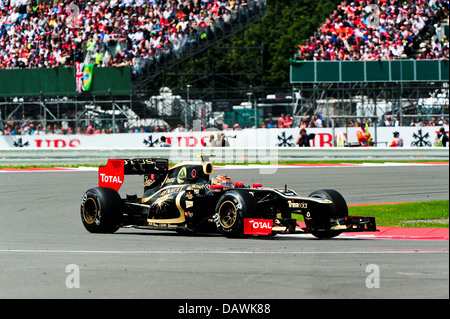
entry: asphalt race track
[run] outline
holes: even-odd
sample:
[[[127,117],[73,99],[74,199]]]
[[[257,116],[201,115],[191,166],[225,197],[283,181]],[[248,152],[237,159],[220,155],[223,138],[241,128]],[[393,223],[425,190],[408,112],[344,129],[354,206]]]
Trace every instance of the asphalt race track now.
[[[82,225],[79,213],[81,195],[89,188],[97,185],[96,171],[42,172],[0,172],[0,298],[164,298],[191,299],[196,298],[245,299],[362,298],[449,298],[449,242],[445,240],[404,240],[345,238],[318,240],[312,237],[286,237],[230,239],[215,235],[180,236],[175,233],[122,229],[111,235],[89,234]],[[307,167],[281,168],[274,174],[260,174],[259,169],[216,170],[248,184],[261,183],[267,186],[288,186],[305,195],[322,188],[333,188],[341,192],[349,204],[382,203],[449,199],[449,165],[416,166],[342,167]],[[120,194],[142,193],[142,176],[132,176],[127,178]]]

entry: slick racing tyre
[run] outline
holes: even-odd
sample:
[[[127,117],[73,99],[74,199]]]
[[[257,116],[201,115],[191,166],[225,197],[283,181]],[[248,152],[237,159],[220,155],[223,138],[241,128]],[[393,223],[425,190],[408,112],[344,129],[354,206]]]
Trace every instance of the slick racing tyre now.
[[[256,211],[256,199],[247,192],[233,190],[225,193],[219,200],[215,210],[214,220],[217,228],[220,233],[228,237],[239,237],[244,235],[244,218],[248,217]]]
[[[88,190],[84,195],[81,202],[81,218],[84,226],[90,233],[115,233],[119,228],[121,223],[122,209],[122,201],[119,194],[114,189],[101,187],[97,187]]]
[[[326,223],[329,224],[329,218],[345,218],[348,214],[348,208],[345,200],[342,195],[338,192],[334,190],[330,189],[322,189],[324,190],[319,190],[312,193],[308,196],[312,198],[327,199],[332,201],[332,203],[329,210],[320,214],[317,218],[323,220],[324,222],[326,218]],[[311,233],[316,237],[319,238],[332,238],[338,236],[342,232],[335,230],[319,230]],[[318,224],[315,220],[314,224]]]

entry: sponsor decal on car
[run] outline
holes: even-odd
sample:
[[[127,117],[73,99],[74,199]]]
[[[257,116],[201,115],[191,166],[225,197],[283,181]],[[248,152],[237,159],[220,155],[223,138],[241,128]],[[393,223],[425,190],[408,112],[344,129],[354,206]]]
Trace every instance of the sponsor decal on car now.
[[[99,187],[108,187],[118,191],[123,183],[124,179],[124,160],[119,160],[109,159],[107,165],[99,167]]]
[[[293,201],[288,201],[289,208],[293,208],[306,209],[308,207],[308,203],[304,202],[295,202],[292,200]]]
[[[273,220],[265,219],[255,219],[245,218],[244,221],[244,234],[249,235],[268,235],[272,233]]]

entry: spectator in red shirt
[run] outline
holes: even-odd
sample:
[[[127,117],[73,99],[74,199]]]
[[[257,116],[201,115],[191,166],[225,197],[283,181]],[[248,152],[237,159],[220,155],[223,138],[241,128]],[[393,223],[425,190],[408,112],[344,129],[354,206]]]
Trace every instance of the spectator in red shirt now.
[[[286,128],[287,126],[285,125],[286,117],[285,119],[285,115],[283,112],[278,120],[278,128]]]
[[[288,128],[292,128],[294,124],[294,120],[292,116],[293,115],[288,115],[285,120],[284,123],[285,127]]]

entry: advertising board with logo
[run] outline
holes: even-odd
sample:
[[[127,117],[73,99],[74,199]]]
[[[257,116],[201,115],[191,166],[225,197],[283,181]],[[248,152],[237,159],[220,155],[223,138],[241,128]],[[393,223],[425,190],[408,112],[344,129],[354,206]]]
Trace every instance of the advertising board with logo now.
[[[248,129],[239,131],[220,131],[154,133],[136,133],[81,135],[42,135],[36,136],[32,135],[0,136],[0,149],[11,148],[44,149],[103,149],[107,150],[116,149],[141,149],[162,147],[162,136],[172,148],[200,148],[211,147],[211,141],[221,146],[224,144],[228,147],[244,148],[249,147],[265,148],[280,147],[297,147],[296,142],[299,136],[299,129]],[[434,147],[440,127],[426,127],[370,127],[369,131],[376,147],[388,147],[394,139],[393,133],[398,131],[406,147]],[[355,146],[358,142],[355,127],[341,128],[309,128],[306,133],[315,135],[311,142],[311,148],[321,148]],[[444,127],[448,135],[449,126]]]

